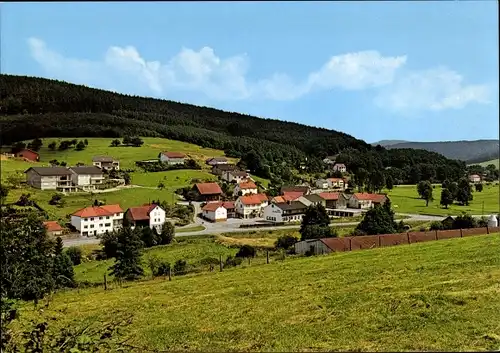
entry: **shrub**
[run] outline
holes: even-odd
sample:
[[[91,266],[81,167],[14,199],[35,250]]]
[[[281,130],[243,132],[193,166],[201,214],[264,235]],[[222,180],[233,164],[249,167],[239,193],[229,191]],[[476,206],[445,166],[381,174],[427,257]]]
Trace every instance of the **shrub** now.
[[[443,230],[443,224],[439,221],[433,221],[430,225],[430,230],[434,231],[437,230]]]
[[[242,258],[229,256],[228,257],[225,262],[225,267],[235,267],[241,265],[242,261],[243,261]]]
[[[173,271],[174,271],[176,275],[180,275],[185,274],[185,272],[187,268],[187,262],[184,260],[180,259],[176,261],[173,267]]]
[[[171,266],[169,262],[160,262],[157,269],[156,276],[165,276],[169,273]]]
[[[293,247],[294,245],[298,240],[296,237],[289,235],[285,235],[278,238],[275,243],[275,248],[278,249],[282,249],[287,250]]]
[[[66,251],[66,253],[69,257],[74,266],[81,264],[82,260],[82,251],[80,248],[76,247],[72,246],[74,247],[69,247]]]
[[[240,248],[238,252],[235,256],[239,258],[242,258],[255,257],[256,253],[256,252],[255,248],[249,245],[246,244],[241,247]]]

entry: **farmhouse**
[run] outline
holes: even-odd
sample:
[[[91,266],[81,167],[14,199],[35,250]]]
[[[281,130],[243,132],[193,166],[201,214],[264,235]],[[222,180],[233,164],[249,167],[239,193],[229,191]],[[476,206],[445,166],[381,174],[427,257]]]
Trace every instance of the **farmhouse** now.
[[[246,172],[233,170],[234,171],[224,171],[222,174],[222,179],[228,182],[235,182],[239,184],[240,183],[248,179],[250,175]]]
[[[219,222],[226,221],[228,217],[227,214],[227,210],[223,205],[221,202],[216,202],[212,203],[209,203],[205,205],[202,209],[202,217],[213,222]]]
[[[251,181],[246,181],[240,183],[236,185],[234,189],[233,196],[243,196],[249,194],[256,194],[258,193],[258,189],[255,183]]]
[[[116,230],[123,226],[123,211],[117,203],[113,205],[93,206],[84,208],[77,211],[71,215],[71,225],[75,227],[82,236],[93,236]]]
[[[383,205],[387,199],[387,196],[383,194],[358,193],[355,193],[348,199],[348,207],[356,209],[365,209],[372,208],[376,205]]]
[[[327,178],[328,188],[339,189],[345,189],[347,186],[345,179],[341,178]]]
[[[68,192],[76,190],[76,188],[71,181],[72,174],[71,170],[65,167],[31,167],[25,171],[27,184],[38,189],[45,190],[56,190],[64,192]]]
[[[219,201],[220,198],[223,192],[218,184],[214,182],[210,182],[208,183],[198,183],[193,186],[193,190],[197,195],[196,199],[199,201],[204,201],[208,202],[213,201]]]
[[[268,221],[280,223],[284,222],[301,221],[304,214],[308,206],[303,203],[299,201],[288,201],[290,202],[275,204],[271,203],[271,204],[264,208],[264,219]]]
[[[127,210],[124,215],[124,223],[131,226],[132,228],[139,227],[148,227],[155,230],[160,233],[166,220],[166,214],[165,210],[158,205],[154,204],[147,204],[142,206],[136,207],[132,207]]]
[[[57,236],[58,236],[62,235],[63,231],[63,228],[59,225],[57,221],[44,221],[43,224],[46,230],[48,235]]]
[[[235,205],[235,211],[237,216],[244,219],[250,218],[261,217],[263,208],[268,205],[268,197],[264,194],[253,194],[251,195],[241,196],[236,200]]]
[[[71,167],[69,168],[72,173],[71,179],[73,184],[86,191],[95,190],[97,186],[102,185],[104,180],[103,172],[100,168],[93,166],[82,166],[78,167]]]
[[[119,161],[109,156],[93,156],[92,161],[94,166],[102,169],[107,171],[114,170],[118,171],[120,168]]]
[[[473,183],[481,183],[482,178],[481,177],[480,175],[476,174],[471,174],[473,175],[469,175],[469,181]]]
[[[321,205],[326,208],[326,200],[322,198],[319,194],[309,194],[311,195],[301,196],[298,198],[296,200],[301,202],[307,206],[311,206]]]
[[[178,152],[161,152],[158,157],[161,162],[166,163],[170,165],[183,164],[185,163],[186,155],[182,153]]]
[[[342,173],[346,173],[347,171],[347,169],[345,165],[341,163],[335,163],[332,168],[334,171],[338,171]]]
[[[206,160],[206,164],[209,165],[213,166],[218,165],[228,164],[228,162],[227,158],[223,157],[214,157]]]
[[[325,200],[325,207],[328,209],[344,209],[347,207],[348,203],[348,199],[345,194],[336,192],[324,192],[318,194],[321,198]]]
[[[223,173],[229,171],[235,171],[240,169],[236,166],[237,165],[226,163],[228,164],[218,164],[213,166],[212,169],[212,174],[222,177]]]
[[[30,149],[22,149],[22,150],[16,153],[15,156],[15,157],[19,158],[23,158],[25,160],[34,162],[38,162],[40,159],[39,154],[36,152]]]

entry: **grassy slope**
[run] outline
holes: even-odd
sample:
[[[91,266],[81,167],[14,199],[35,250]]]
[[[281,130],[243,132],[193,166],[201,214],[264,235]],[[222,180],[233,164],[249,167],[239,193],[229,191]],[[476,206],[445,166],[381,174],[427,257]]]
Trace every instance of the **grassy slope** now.
[[[500,188],[499,184],[494,185],[484,185],[483,192],[473,192],[473,199],[469,206],[461,206],[455,204],[446,209],[439,205],[441,192],[441,185],[436,185],[433,191],[434,202],[429,203],[428,207],[425,206],[425,201],[419,198],[415,185],[399,186],[388,192],[390,198],[395,211],[402,213],[427,214],[444,215],[458,215],[464,212],[475,215],[481,215],[483,203],[484,200],[484,209],[485,215],[499,212],[500,204],[500,198],[499,194]]]
[[[478,164],[484,167],[489,166],[487,165],[493,164],[497,167],[495,168],[499,168],[499,162],[500,160],[498,159],[495,159],[491,160],[480,163]]]
[[[203,166],[204,170],[181,170],[153,173],[145,173],[138,169],[132,175],[132,184],[150,187],[156,187],[161,180],[165,185],[165,189],[159,190],[143,188],[137,189],[129,189],[99,194],[97,198],[109,204],[118,202],[124,208],[143,204],[158,198],[170,202],[175,200],[173,191],[178,188],[190,185],[191,179],[215,179],[214,175],[208,174],[208,168],[204,163],[206,158],[224,155],[223,151],[203,148],[199,146],[182,142],[157,138],[144,138],[144,145],[140,147],[122,147],[110,148],[109,144],[112,139],[106,138],[88,138],[89,144],[84,151],[50,151],[46,146],[53,141],[60,141],[61,139],[49,138],[43,140],[44,144],[40,151],[41,163],[26,162],[17,160],[2,160],[1,177],[6,177],[11,173],[20,173],[32,166],[46,166],[50,160],[55,159],[67,162],[69,166],[81,162],[90,164],[94,155],[111,155],[119,159],[122,169],[135,168],[134,161],[145,159],[154,159],[160,151],[178,151],[183,152],[196,160]],[[66,219],[67,215],[80,208],[92,205],[91,194],[73,194],[65,196],[66,204],[63,208],[47,205],[55,191],[43,191],[31,188],[13,190],[9,193],[8,202],[16,201],[22,193],[30,192],[33,199],[49,212],[52,219],[57,220]]]
[[[132,337],[130,342],[146,348],[181,350],[223,351],[230,350],[285,351],[367,350],[372,351],[480,351],[500,348],[499,326],[500,316],[499,286],[500,278],[499,234],[401,246],[273,262],[269,265],[258,265],[175,279],[171,282],[159,280],[127,284],[123,287],[105,291],[101,287],[56,293],[45,313],[60,317],[53,325],[83,324],[88,320],[105,320],[123,312],[132,313],[134,318],[128,332]],[[37,315],[29,304],[21,314],[22,319]]]

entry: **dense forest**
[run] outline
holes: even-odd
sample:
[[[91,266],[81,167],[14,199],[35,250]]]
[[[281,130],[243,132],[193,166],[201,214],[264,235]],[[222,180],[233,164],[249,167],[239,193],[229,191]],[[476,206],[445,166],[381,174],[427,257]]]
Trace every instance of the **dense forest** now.
[[[201,146],[224,150],[229,157],[242,157],[244,164],[256,174],[267,177],[286,174],[285,170],[305,165],[307,172],[319,172],[323,167],[321,159],[328,155],[335,155],[353,171],[361,170],[369,172],[382,171],[392,168],[397,180],[416,182],[428,176],[439,181],[449,178],[456,179],[465,174],[465,164],[425,150],[400,149],[387,150],[379,146],[374,147],[363,141],[341,132],[272,119],[264,119],[242,114],[165,100],[125,95],[54,80],[22,76],[0,75],[0,137],[3,145],[18,141],[44,137],[119,137],[128,136],[161,137],[194,143]]]

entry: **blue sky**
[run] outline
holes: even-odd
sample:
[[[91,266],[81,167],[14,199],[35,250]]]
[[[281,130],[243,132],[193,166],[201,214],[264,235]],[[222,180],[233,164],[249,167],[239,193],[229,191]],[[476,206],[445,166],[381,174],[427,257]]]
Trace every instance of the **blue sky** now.
[[[187,2],[1,3],[1,73],[49,77],[130,94],[164,98],[260,116],[298,122],[338,130],[370,142],[386,139],[401,139],[417,141],[499,138],[498,69],[498,12],[496,1],[388,2]]]

